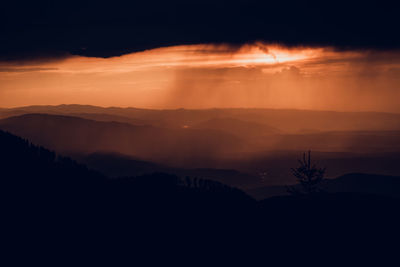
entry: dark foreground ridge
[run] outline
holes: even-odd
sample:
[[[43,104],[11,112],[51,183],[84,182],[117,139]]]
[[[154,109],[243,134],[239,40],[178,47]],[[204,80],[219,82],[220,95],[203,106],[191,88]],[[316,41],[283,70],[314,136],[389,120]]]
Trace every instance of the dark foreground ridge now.
[[[351,193],[319,194],[272,198],[257,202],[239,190],[216,182],[188,178],[181,179],[173,175],[158,173],[144,176],[110,179],[75,162],[6,132],[0,131],[0,157],[2,209],[2,237],[7,251],[3,251],[17,263],[21,260],[32,262],[38,259],[50,262],[54,265],[80,263],[92,264],[99,262],[117,265],[121,260],[137,263],[144,259],[148,265],[156,261],[166,264],[171,259],[180,261],[186,265],[203,264],[225,266],[231,263],[251,264],[257,262],[264,265],[278,259],[282,262],[295,258],[310,263],[318,263],[321,257],[333,261],[346,256],[364,260],[377,253],[377,249],[385,247],[385,252],[388,256],[395,249],[396,233],[398,226],[399,201],[391,198]],[[385,256],[380,262],[389,259]]]

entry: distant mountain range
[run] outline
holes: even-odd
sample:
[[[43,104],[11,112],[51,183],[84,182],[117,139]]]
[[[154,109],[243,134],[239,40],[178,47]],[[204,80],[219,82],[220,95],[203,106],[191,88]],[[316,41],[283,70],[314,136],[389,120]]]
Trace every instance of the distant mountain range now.
[[[166,126],[159,126],[163,123],[139,119],[132,119],[118,115],[109,115],[90,113],[72,113],[76,116],[66,115],[56,115],[40,113],[31,113],[0,119],[0,128],[29,139],[38,144],[66,153],[83,153],[108,152],[124,154],[136,157],[142,160],[151,161],[182,167],[186,166],[192,168],[215,168],[220,162],[246,155],[253,158],[268,154],[272,151],[305,151],[310,150],[324,152],[362,153],[393,153],[400,152],[400,131],[360,131],[310,131],[293,134],[288,134],[266,124],[225,117],[215,118],[197,123],[192,126],[186,125],[175,127],[170,124]]]
[[[31,106],[7,109],[0,110],[0,118],[15,116],[30,113],[43,113],[59,115],[69,115],[74,116],[78,114],[100,114],[117,116],[113,118],[120,122],[127,122],[128,118],[140,123],[144,122],[153,126],[168,127],[173,127],[194,126],[209,120],[229,118],[238,120],[266,125],[284,132],[289,133],[324,131],[387,131],[400,130],[400,114],[373,112],[344,112],[300,110],[258,109],[215,109],[193,110],[182,109],[168,110],[159,110],[111,107],[107,108],[85,105],[61,105],[57,106]],[[96,115],[97,119],[104,120],[101,116]]]
[[[164,111],[114,108],[107,109],[87,106],[60,106],[56,107],[28,107],[24,110],[0,110],[0,191],[2,199],[2,240],[7,248],[20,244],[23,249],[17,249],[16,254],[31,259],[29,255],[44,254],[63,260],[69,257],[71,248],[82,254],[98,257],[100,251],[128,251],[134,261],[141,252],[137,248],[149,248],[152,257],[155,245],[159,248],[161,260],[166,250],[168,255],[193,255],[185,264],[197,259],[205,246],[222,257],[222,266],[229,260],[236,263],[235,255],[245,255],[245,266],[255,254],[263,265],[271,264],[270,256],[264,254],[275,248],[286,255],[294,255],[302,247],[308,260],[321,252],[310,251],[308,243],[317,244],[324,250],[332,244],[352,253],[358,247],[365,256],[365,248],[387,244],[391,246],[399,240],[393,234],[399,229],[400,177],[362,174],[361,172],[393,174],[399,173],[398,115],[391,114],[343,113],[259,110],[212,110],[196,111],[180,110]],[[312,151],[318,165],[327,167],[329,177],[335,177],[337,173],[360,172],[327,180],[323,184],[325,192],[313,195],[287,196],[283,185],[295,183],[290,172],[302,150],[326,147],[326,152]],[[271,150],[271,143],[284,151]],[[173,243],[181,244],[180,249],[174,248]],[[117,259],[113,256],[112,261],[115,266]],[[76,161],[59,153],[72,156]],[[228,185],[239,186],[243,191]],[[331,152],[335,148],[340,148],[338,152]],[[60,257],[60,251],[67,253]]]
[[[255,122],[247,121],[229,117],[218,117],[220,118],[215,118],[195,124],[191,126],[185,126],[194,129],[209,129],[222,131],[233,134],[239,137],[247,140],[248,142],[253,139],[266,138],[271,138],[271,136],[280,133],[280,130],[273,127],[268,126],[267,124],[263,124]]]
[[[19,116],[7,118],[0,121],[0,128],[29,139],[36,143],[64,153],[78,153],[111,152],[120,153],[160,162],[168,161],[168,159],[173,159],[173,163],[185,164],[185,160],[201,160],[214,157],[219,154],[232,153],[241,149],[242,144],[241,140],[234,136],[224,132],[216,130],[188,129],[180,128],[181,129],[160,128],[152,126],[140,126],[117,122],[106,122],[89,120],[76,117],[68,116],[41,114],[27,114]]]
[[[151,170],[166,171],[183,176],[189,175],[204,178],[211,178],[227,184],[247,189],[265,186],[293,184],[295,181],[289,170],[297,164],[297,159],[304,151],[312,150],[314,159],[321,165],[327,167],[327,177],[337,177],[344,173],[379,173],[396,176],[400,174],[400,114],[365,112],[342,112],[262,109],[154,110],[112,107],[108,108],[79,105],[61,105],[59,106],[33,106],[10,109],[0,109],[0,128],[27,139],[35,144],[44,146],[70,156],[111,176],[138,175],[151,172]]]
[[[168,173],[182,178],[201,179],[212,180],[230,185],[244,188],[248,187],[245,191],[250,195],[259,200],[271,197],[288,195],[286,186],[260,186],[259,178],[232,170],[204,169],[175,169],[134,159],[126,156],[114,154],[114,155],[97,153],[86,156],[77,157],[81,163],[86,163],[90,170],[85,165],[79,164],[68,158],[59,156],[51,151],[31,144],[27,141],[8,133],[0,131],[0,145],[2,149],[0,155],[0,160],[3,164],[1,170],[2,176],[7,178],[0,181],[4,185],[10,183],[17,185],[22,182],[28,185],[32,183],[36,186],[74,186],[78,185],[87,189],[106,180],[108,175],[121,177],[150,176],[154,173]],[[357,173],[351,173],[332,179],[325,179],[321,185],[323,191],[329,193],[352,193],[377,195],[400,198],[400,176],[393,176]]]

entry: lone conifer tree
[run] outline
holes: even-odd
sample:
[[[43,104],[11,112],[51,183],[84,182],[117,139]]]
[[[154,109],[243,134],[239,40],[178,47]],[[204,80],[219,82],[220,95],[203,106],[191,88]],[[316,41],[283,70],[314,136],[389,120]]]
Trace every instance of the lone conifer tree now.
[[[308,151],[308,157],[306,157],[306,153],[303,154],[303,159],[299,161],[299,167],[291,169],[293,174],[296,178],[300,185],[299,190],[296,186],[291,186],[287,187],[287,191],[291,194],[310,194],[318,192],[321,190],[320,186],[321,182],[324,178],[325,168],[318,168],[315,164],[311,162],[311,151]]]

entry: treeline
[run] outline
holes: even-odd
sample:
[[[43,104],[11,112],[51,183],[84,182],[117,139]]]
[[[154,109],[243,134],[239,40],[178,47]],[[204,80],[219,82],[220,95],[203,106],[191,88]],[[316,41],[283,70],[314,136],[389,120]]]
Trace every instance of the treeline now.
[[[186,204],[188,200],[195,202],[195,198],[200,198],[204,204],[210,201],[215,202],[233,203],[238,202],[254,202],[251,198],[241,191],[214,181],[188,177],[183,178],[164,173],[157,173],[136,177],[124,177],[111,179],[97,172],[88,169],[84,166],[67,157],[58,155],[54,152],[6,132],[0,131],[0,167],[2,187],[8,195],[20,195],[20,200],[33,195],[48,196],[53,198],[48,202],[54,202],[54,198],[59,199],[64,198],[75,202],[95,199],[100,203],[107,201],[112,202],[124,196],[125,200],[131,199],[130,205],[135,205],[136,201],[143,197],[162,203],[170,201],[181,201]],[[114,203],[116,205],[126,205],[126,201],[120,204]],[[146,202],[140,204],[146,207]]]
[[[182,179],[174,175],[159,173],[137,177],[130,177],[110,179],[79,164],[74,161],[8,133],[0,131],[0,186],[2,202],[1,217],[1,237],[6,249],[1,252],[12,258],[15,264],[36,258],[50,260],[53,266],[64,264],[71,265],[100,263],[119,266],[120,261],[139,264],[144,259],[148,266],[155,261],[165,264],[168,259],[181,260],[186,267],[199,263],[204,266],[213,265],[226,266],[234,263],[244,265],[265,265],[275,259],[285,260],[280,255],[292,256],[301,253],[308,259],[304,262],[319,263],[320,256],[330,260],[341,255],[339,251],[352,250],[353,256],[356,248],[365,252],[369,249],[384,245],[397,240],[394,234],[399,224],[398,216],[399,203],[393,199],[353,194],[335,194],[317,193],[295,196],[274,198],[257,202],[239,190],[213,181],[186,177]]]

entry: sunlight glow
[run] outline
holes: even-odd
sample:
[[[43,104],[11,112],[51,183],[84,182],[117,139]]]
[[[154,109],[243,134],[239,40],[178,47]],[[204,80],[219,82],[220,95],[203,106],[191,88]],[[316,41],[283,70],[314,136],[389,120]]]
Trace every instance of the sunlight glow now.
[[[325,47],[288,47],[259,43],[253,43],[240,46],[205,44],[164,47],[110,58],[100,58],[73,56],[58,60],[31,62],[0,62],[0,107],[6,107],[36,104],[47,105],[71,103],[107,106],[132,106],[146,108],[179,108],[252,107],[342,110],[374,110],[399,111],[398,100],[400,96],[399,85],[400,53],[395,52],[387,54],[371,54],[367,51],[339,51]]]
[[[72,73],[77,72],[96,73],[127,72],[153,68],[165,68],[212,67],[247,67],[263,65],[269,65],[299,61],[316,57],[321,53],[321,49],[289,49],[277,46],[269,46],[261,44],[253,44],[251,45],[245,45],[236,50],[227,45],[198,45],[176,46],[160,48],[145,51],[106,59],[102,58],[90,58],[74,56],[62,61],[51,63],[42,70],[46,72],[59,72]]]

